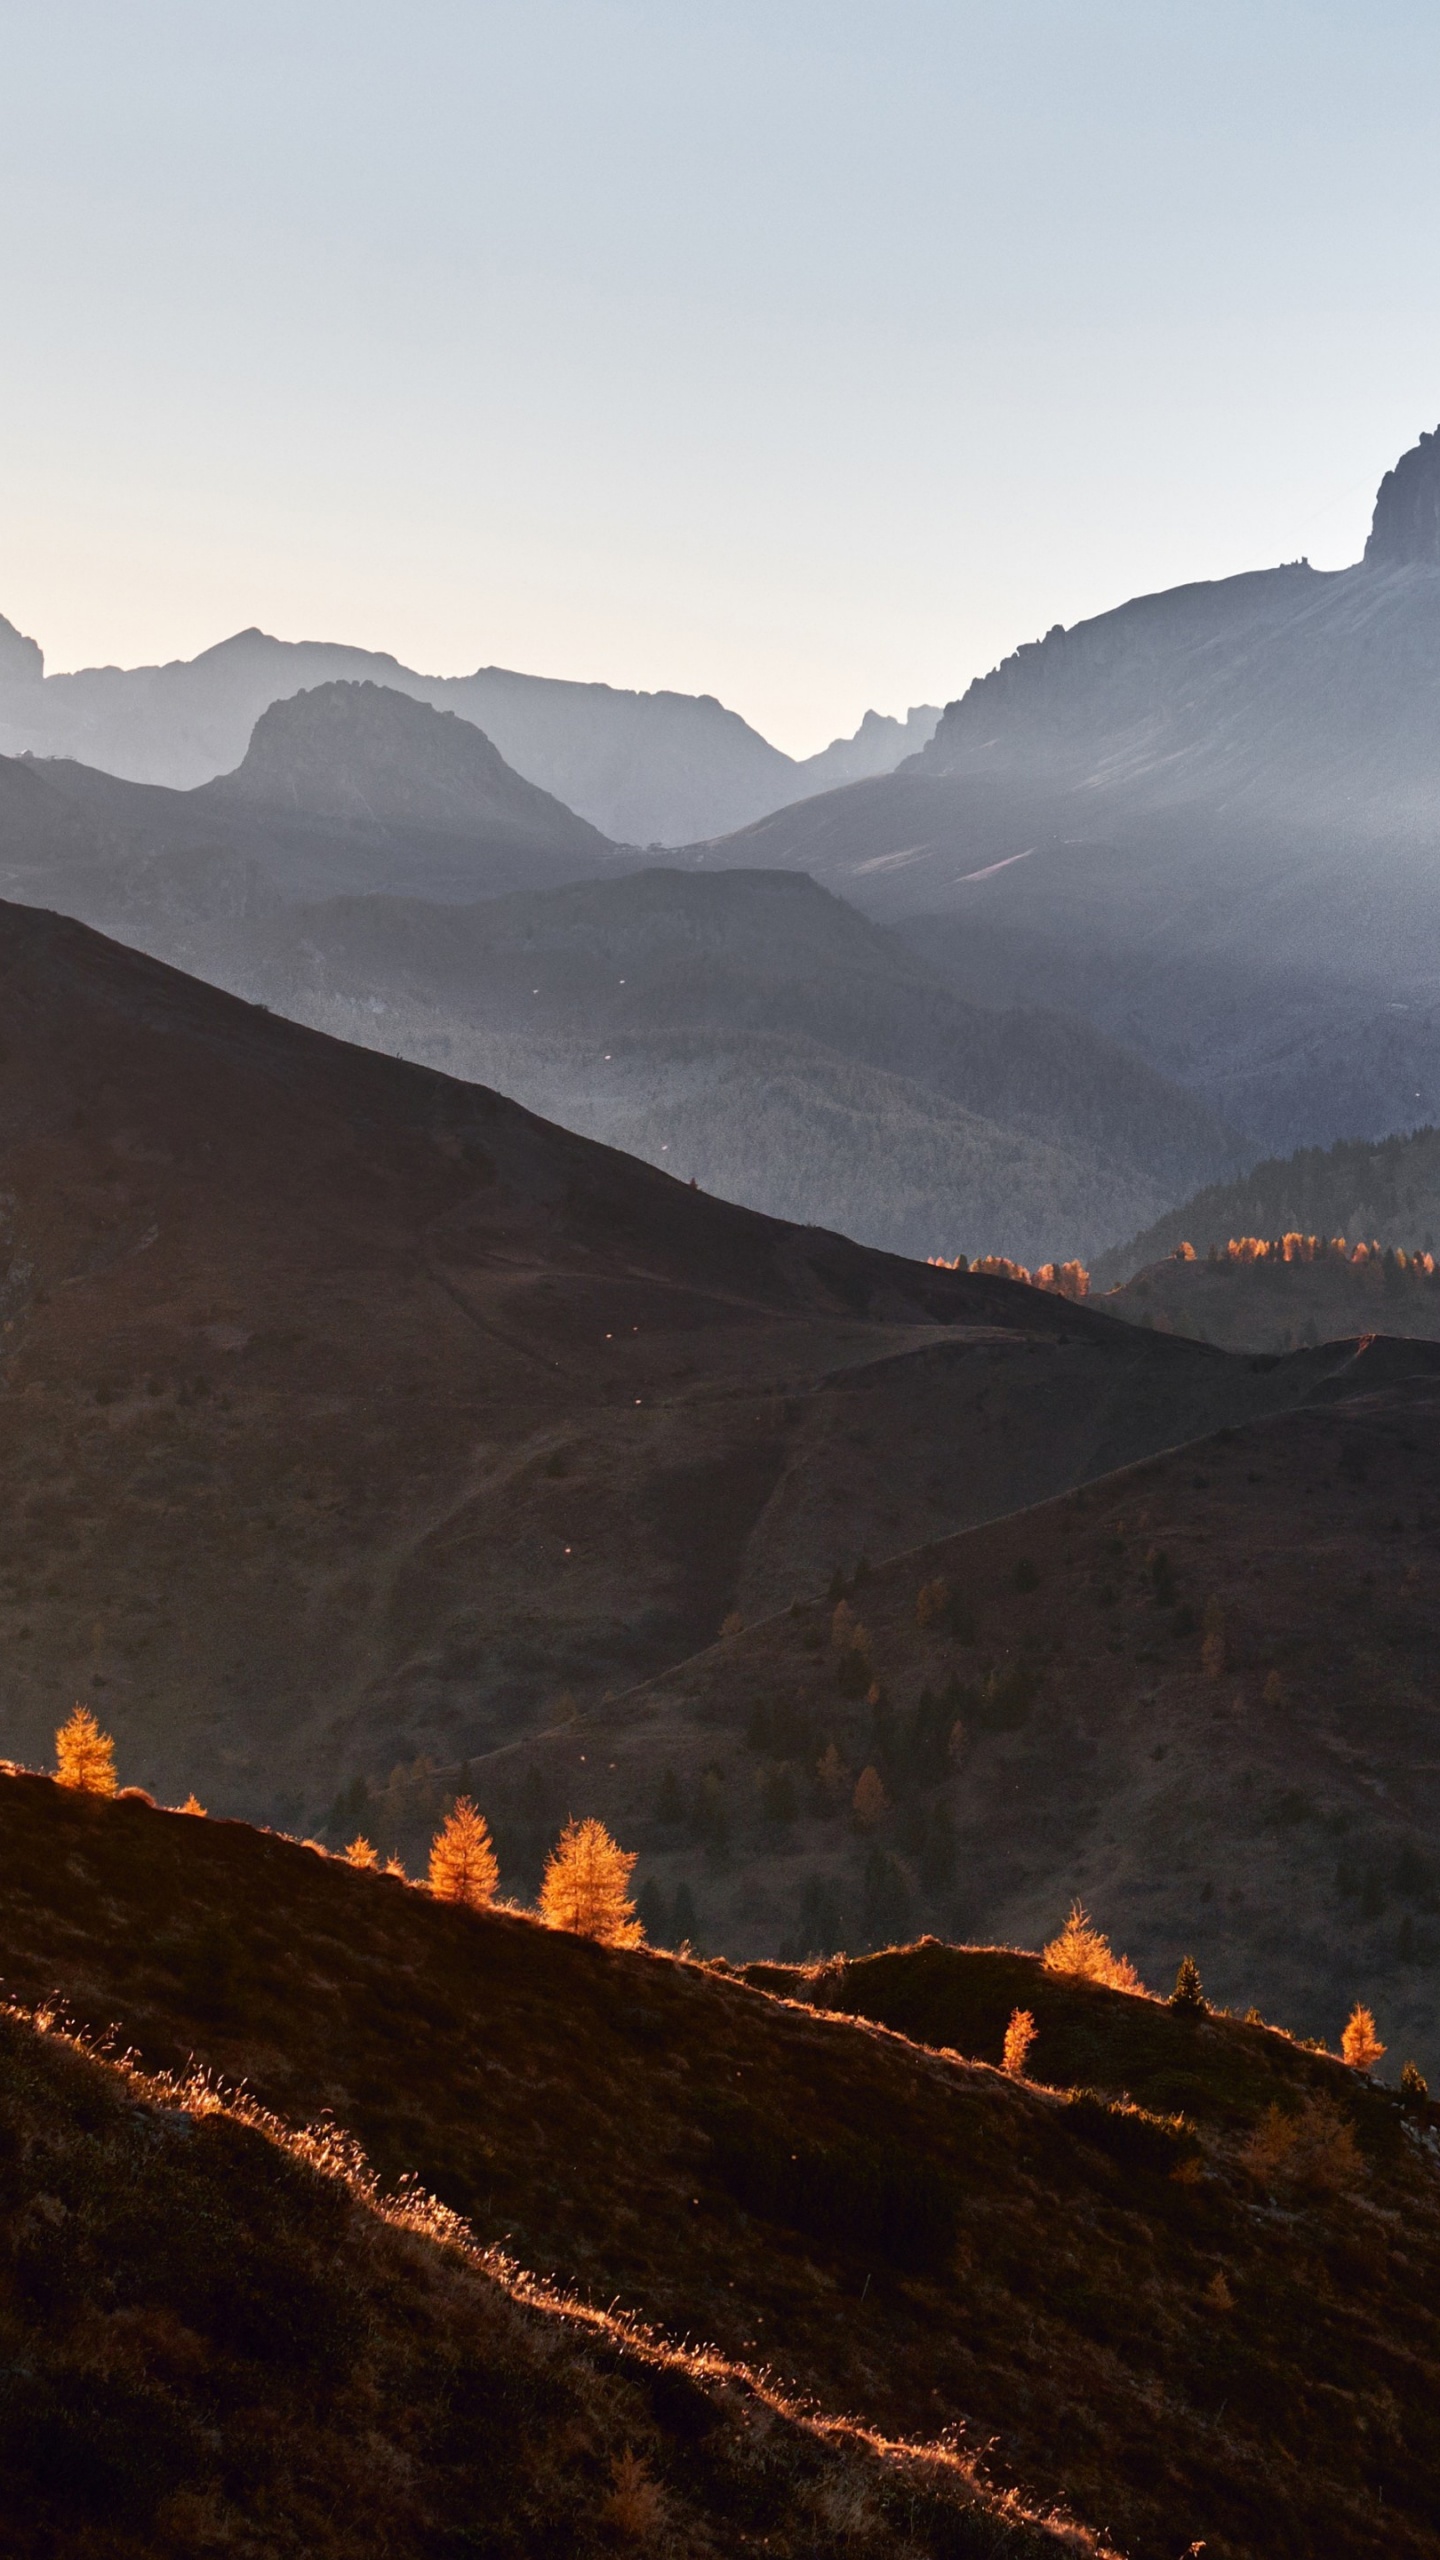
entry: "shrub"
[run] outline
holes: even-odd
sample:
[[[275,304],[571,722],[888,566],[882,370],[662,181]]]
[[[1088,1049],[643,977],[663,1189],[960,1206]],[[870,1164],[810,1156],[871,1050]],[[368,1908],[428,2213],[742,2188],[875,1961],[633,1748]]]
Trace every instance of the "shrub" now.
[[[546,1865],[539,1900],[540,1915],[548,1927],[572,1931],[612,1946],[634,1946],[643,1942],[643,1928],[628,1897],[628,1884],[637,1856],[622,1850],[597,1818],[568,1823]]]
[[[500,1876],[487,1822],[467,1797],[461,1795],[435,1835],[430,1852],[428,1876],[429,1890],[436,1896],[478,1909],[492,1902]]]
[[[951,1596],[949,1583],[942,1577],[938,1577],[918,1588],[916,1604],[916,1625],[922,1630],[944,1619],[949,1608]]]
[[[1155,2114],[1128,2101],[1111,2101],[1095,2090],[1082,2088],[1072,2093],[1065,2103],[1064,2120],[1075,2133],[1124,2169],[1167,2177],[1197,2157],[1199,2142],[1183,2118]]]
[[[1386,2046],[1379,2040],[1373,2014],[1369,2008],[1356,2002],[1342,2036],[1341,2050],[1345,2063],[1362,2072],[1370,2072],[1385,2054]]]
[[[1062,1932],[1044,1948],[1042,1961],[1047,1972],[1082,1978],[1114,1989],[1135,1992],[1143,1987],[1127,1956],[1115,1956],[1105,1935],[1093,1926],[1081,1902],[1075,1901]]]
[[[184,1804],[179,1809],[183,1814],[205,1818],[206,1810],[192,1791],[188,1796]]]
[[[57,1777],[60,1784],[85,1792],[114,1795],[117,1787],[113,1739],[103,1733],[89,1709],[77,1703],[69,1719],[56,1732]]]
[[[981,1729],[997,1732],[1016,1731],[1025,1723],[1033,1703],[1037,1684],[1034,1670],[1023,1660],[989,1672],[974,1705],[974,1720]]]
[[[1363,2165],[1351,2124],[1327,2095],[1308,2097],[1297,2114],[1288,2114],[1272,2103],[1253,2130],[1242,2155],[1246,2168],[1264,2184],[1288,2182],[1318,2193],[1353,2190],[1363,2176]]]
[[[888,1808],[888,1800],[884,1786],[876,1769],[871,1765],[862,1770],[853,1791],[852,1804],[857,1819],[866,1826],[871,1826],[881,1818]]]
[[[1413,2060],[1408,2060],[1402,2067],[1400,2078],[1400,2088],[1402,2099],[1409,2107],[1428,2108],[1429,2098],[1428,2083]]]
[[[1012,2013],[1005,2032],[1002,2060],[1002,2067],[1007,2074],[1017,2077],[1024,2077],[1029,2052],[1037,2033],[1036,2023],[1032,2012],[1017,2007]]]
[[[1169,2005],[1175,2011],[1197,2015],[1208,2014],[1209,2005],[1205,1998],[1198,1968],[1192,1956],[1188,1954],[1181,1959]]]

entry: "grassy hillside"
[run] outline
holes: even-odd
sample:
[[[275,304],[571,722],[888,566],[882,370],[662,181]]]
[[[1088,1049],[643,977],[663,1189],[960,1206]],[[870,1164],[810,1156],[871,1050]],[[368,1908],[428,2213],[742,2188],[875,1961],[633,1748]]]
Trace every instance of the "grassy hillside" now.
[[[1088,2533],[1057,2532],[976,2482],[973,2465],[949,2446],[892,2447],[853,2424],[801,2412],[745,2367],[667,2346],[622,2319],[559,2300],[412,2185],[383,2195],[354,2143],[330,2123],[297,2131],[202,2077],[156,2077],[67,2035],[50,2016],[0,2010],[0,2324],[7,2360],[0,2384],[6,2551],[115,2560],[242,2548],[306,2560],[425,2551],[440,2560],[527,2560],[541,2552],[605,2554],[620,2548],[822,2554],[854,2549],[945,2559],[1099,2549]]]
[[[1435,1961],[1440,1952],[1440,1805],[1430,1739],[1439,1630],[1432,1559],[1440,1519],[1439,1356],[1428,1344],[1313,1353],[1308,1407],[1181,1447],[1076,1493],[898,1557],[747,1628],[614,1706],[471,1772],[521,1882],[557,1814],[595,1811],[639,1852],[656,1926],[735,1956],[856,1950],[914,1931],[1037,1943],[1057,1928],[1073,1895],[1090,1903],[1151,1984],[1166,1984],[1189,1949],[1220,1997],[1333,2039],[1353,1998],[1372,2001],[1388,2042],[1440,2073]]]
[[[0,908],[0,1639],[8,1665],[0,1744],[35,1758],[72,1698],[90,1697],[117,1734],[126,1775],[174,1795],[311,1829],[340,1786],[425,1755],[450,1761],[490,1749],[705,1646],[730,1611],[822,1588],[841,1555],[905,1546],[1203,1429],[1291,1400],[1295,1383],[1003,1283],[899,1262],[822,1233],[774,1223],[538,1120],[496,1094],[320,1037],[33,909]],[[1011,1423],[1001,1440],[973,1409],[975,1372],[1004,1387]]]
[[[87,2025],[113,2028],[143,2069],[217,2068],[290,2126],[327,2111],[363,2142],[388,2187],[408,2170],[523,2266],[716,2349],[878,2432],[988,2446],[993,2473],[1104,2522],[1132,2560],[1165,2560],[1197,2540],[1223,2560],[1269,2552],[1434,2554],[1440,2234],[1429,2115],[1271,2030],[1042,1979],[1032,1959],[964,1949],[893,1957],[881,1999],[846,1977],[784,1977],[793,1999],[663,1955],[609,1951],[501,1913],[472,1914],[272,1835],[0,1776],[0,1963],[18,1998],[64,1996]],[[54,2142],[40,2202],[10,2174],[30,2252],[5,2306],[15,2341],[36,2334],[32,2268],[51,2269],[40,2348],[59,2373],[133,2373],[172,2467],[187,2460],[243,2513],[293,2455],[299,2385],[347,2480],[353,2412],[366,2407],[384,2521],[432,2501],[455,2549],[507,2550],[466,2515],[476,2411],[561,2542],[526,2522],[519,2549],[564,2547],[565,2520],[635,2450],[702,2550],[697,2517],[732,2551],[789,2530],[883,2552],[886,2507],[923,2551],[1011,2548],[983,2507],[948,2521],[960,2491],[855,2436],[756,2419],[754,2387],[714,2371],[660,2377],[653,2354],[577,2320],[547,2351],[522,2282],[463,2256],[436,2263],[432,2230],[380,2230],[276,2150],[273,2131],[206,2119],[185,2139],[141,2140],[152,2091],[91,2089],[95,2066],[18,2054],[11,2021],[6,2090],[25,2134]],[[993,2068],[996,2022],[1012,1994],[1041,2016],[1035,2081]],[[258,2403],[271,2412],[255,2468],[225,2472]],[[554,2418],[540,2442],[529,2378],[543,2353]],[[891,2006],[914,2034],[962,2037],[949,2052],[868,2022]],[[219,2400],[221,2420],[197,2453],[185,2427]],[[368,2514],[320,2549],[370,2549]],[[217,2329],[233,2291],[250,2322]],[[405,2467],[387,2454],[389,2427],[404,2428]],[[336,2297],[359,2332],[328,2326]],[[1143,2076],[1148,2107],[1120,2094]]]

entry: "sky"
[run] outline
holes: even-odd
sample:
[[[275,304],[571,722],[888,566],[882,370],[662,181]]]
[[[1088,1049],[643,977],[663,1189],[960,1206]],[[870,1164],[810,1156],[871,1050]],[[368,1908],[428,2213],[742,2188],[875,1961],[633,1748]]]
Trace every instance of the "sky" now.
[[[0,611],[43,643],[50,669],[186,657],[240,627],[386,649],[432,674],[489,665],[719,696],[794,754],[853,729],[864,710],[947,700],[1021,641],[1147,590],[1305,555],[1327,567],[1359,556],[1379,475],[1440,411],[1440,10],[1369,0],[523,0],[0,0],[0,237],[5,395],[0,414]]]

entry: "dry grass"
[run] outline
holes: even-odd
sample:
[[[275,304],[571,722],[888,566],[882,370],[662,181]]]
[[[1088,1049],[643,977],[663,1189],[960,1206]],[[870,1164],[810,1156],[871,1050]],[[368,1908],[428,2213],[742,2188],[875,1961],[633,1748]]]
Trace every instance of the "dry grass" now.
[[[516,2560],[547,2552],[602,2553],[620,2544],[675,2553],[840,2554],[863,2515],[866,2551],[895,2558],[1100,2553],[1100,2543],[990,2492],[952,2446],[904,2446],[798,2409],[762,2378],[714,2354],[673,2348],[634,2324],[566,2301],[478,2243],[462,2221],[413,2184],[386,2195],[353,2140],[329,2123],[293,2130],[204,2073],[170,2079],[97,2054],[54,2017],[0,2010],[0,2457],[5,2462],[5,2551],[104,2560],[239,2550],[312,2560],[406,2552]]]
[[[278,1838],[16,1777],[0,1778],[0,1973],[31,1999],[60,1986],[89,2025],[115,2028],[153,2071],[199,2056],[286,2125],[330,2117],[361,2141],[392,2197],[409,2171],[486,2243],[548,2278],[512,2287],[609,2355],[621,2333],[606,2307],[621,2304],[657,2338],[710,2340],[718,2369],[764,2368],[752,2426],[764,2430],[770,2403],[856,2413],[879,2447],[957,2427],[1027,2511],[1052,2499],[1105,2526],[1140,2560],[1205,2541],[1209,2560],[1324,2550],[1332,2560],[1370,2560],[1380,2477],[1391,2560],[1440,2560],[1432,2489],[1440,2457],[1440,2217],[1428,2112],[1273,2031],[1047,1972],[1037,1956],[927,1944],[853,1965],[759,1970],[774,1997],[711,1968],[591,1942],[503,1911],[473,1912]],[[1363,2166],[1356,2184],[1254,2174],[1244,2150],[1271,2106],[1296,2119],[1314,2097],[1337,2109]],[[671,2498],[667,2427],[626,2421],[603,2437],[592,2482],[603,2501],[628,2449]],[[1045,2089],[997,2069],[1015,2008],[1032,2013]],[[1206,2295],[1220,2272],[1235,2300],[1222,2318]],[[864,2469],[854,2477],[857,2517],[876,2491]],[[838,2518],[851,2491],[827,2472]]]

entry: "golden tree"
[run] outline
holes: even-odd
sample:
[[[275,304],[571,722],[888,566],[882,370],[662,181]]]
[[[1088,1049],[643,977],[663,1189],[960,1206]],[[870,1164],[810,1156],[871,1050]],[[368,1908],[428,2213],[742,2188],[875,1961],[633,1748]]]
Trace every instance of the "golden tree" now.
[[[430,1852],[428,1879],[431,1894],[476,1908],[490,1904],[498,1884],[499,1869],[486,1820],[467,1797],[461,1795],[435,1835]]]
[[[546,1865],[539,1898],[540,1915],[548,1927],[573,1931],[617,1947],[643,1944],[644,1931],[627,1893],[637,1854],[623,1851],[597,1818],[568,1822]]]
[[[1080,1901],[1075,1901],[1062,1932],[1044,1948],[1042,1961],[1046,1970],[1090,1980],[1115,1989],[1135,1992],[1143,1987],[1128,1957],[1114,1955],[1104,1934],[1094,1927]]]
[[[89,1709],[77,1703],[69,1719],[56,1732],[57,1776],[60,1783],[73,1788],[102,1795],[114,1795],[117,1785],[113,1740],[102,1731]]]
[[[1025,2076],[1028,2054],[1037,2032],[1036,2022],[1032,2012],[1017,2007],[1012,2013],[1006,2029],[1003,2048],[1002,2067],[1007,2074],[1018,2077]]]
[[[854,1789],[852,1800],[853,1809],[858,1820],[868,1828],[881,1819],[888,1807],[888,1797],[879,1773],[871,1764],[861,1772]]]
[[[344,1853],[346,1859],[352,1866],[364,1869],[377,1869],[379,1864],[378,1854],[369,1840],[362,1835],[357,1834],[347,1847]]]
[[[1344,2061],[1361,2072],[1371,2071],[1384,2055],[1386,2047],[1378,2038],[1374,2016],[1368,2007],[1357,2002],[1344,2029],[1341,2048]]]

